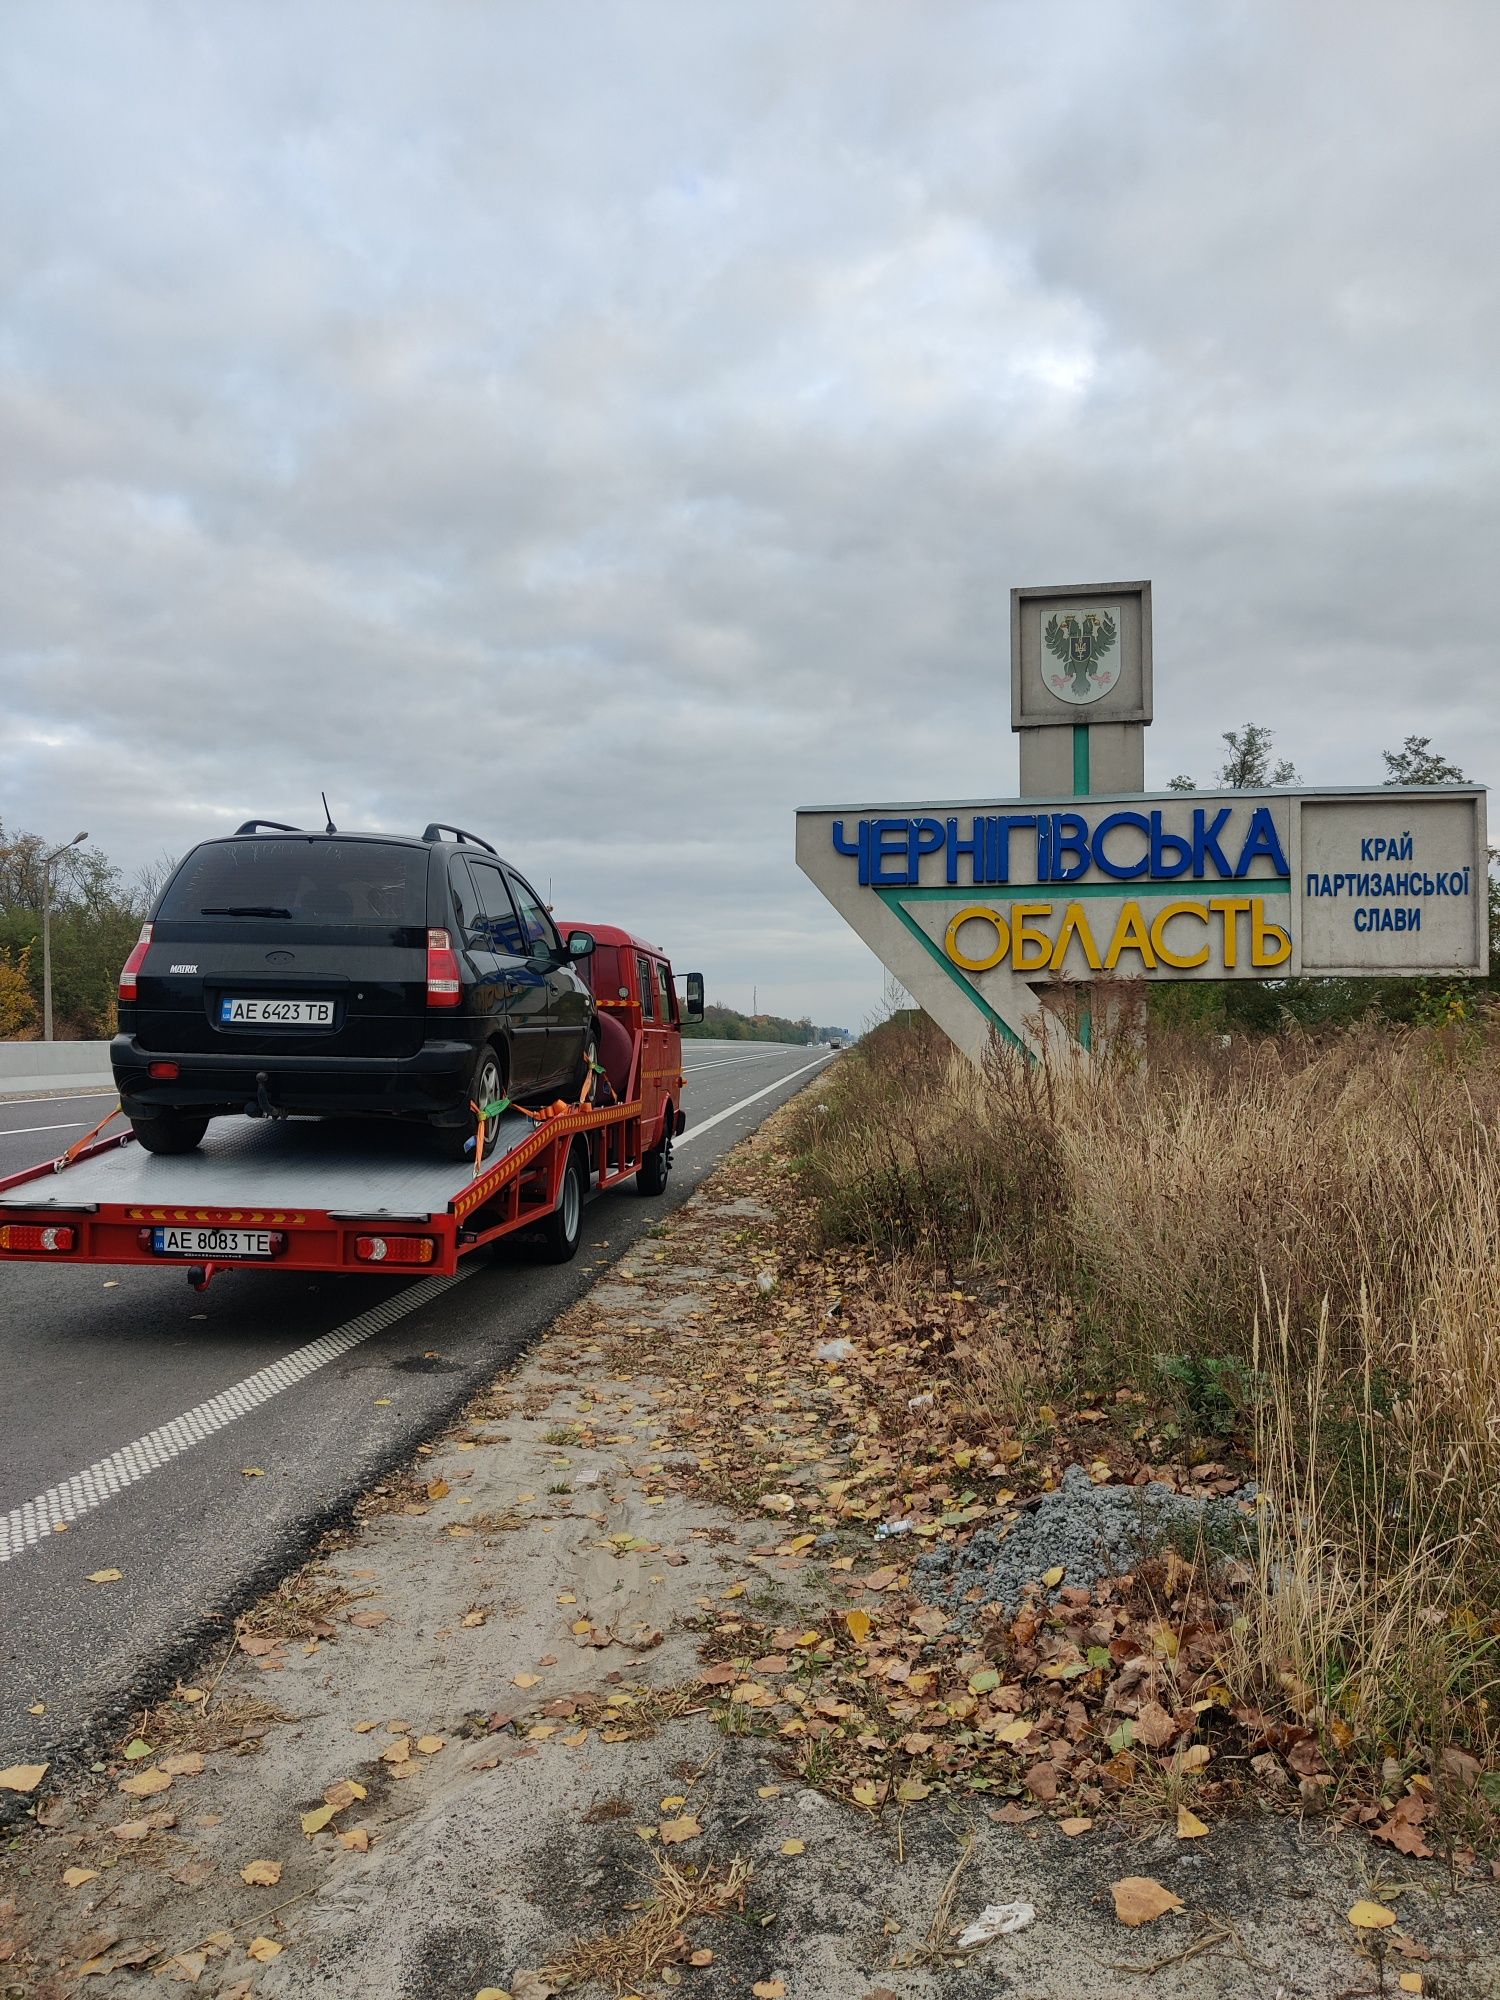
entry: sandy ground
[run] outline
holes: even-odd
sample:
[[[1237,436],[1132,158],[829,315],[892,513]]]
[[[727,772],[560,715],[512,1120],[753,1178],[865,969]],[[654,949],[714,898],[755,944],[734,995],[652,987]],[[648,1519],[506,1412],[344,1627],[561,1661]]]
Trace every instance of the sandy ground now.
[[[649,1238],[444,1440],[284,1597],[249,1619],[252,1646],[199,1673],[211,1701],[180,1704],[170,1746],[155,1722],[151,1757],[112,1758],[91,1791],[36,1793],[46,1825],[25,1829],[0,1860],[0,1995],[136,1994],[181,1982],[222,2000],[470,2000],[487,1987],[527,2000],[558,1990],[541,1969],[663,1908],[652,1900],[663,1859],[697,1875],[686,1891],[703,1904],[736,1861],[750,1868],[742,1905],[685,1919],[686,1949],[712,1958],[634,1974],[621,1991],[822,2000],[991,2000],[1000,1994],[1055,2000],[1399,1993],[1401,1973],[1441,1996],[1500,1995],[1500,1931],[1493,1888],[1450,1890],[1442,1873],[1287,1815],[1218,1822],[1206,1841],[1100,1823],[1074,1840],[1048,1821],[999,1825],[982,1806],[928,1801],[897,1816],[850,1812],[797,1779],[775,1737],[724,1735],[702,1700],[696,1623],[738,1588],[792,1624],[824,1615],[830,1578],[816,1551],[776,1555],[776,1529],[689,1497],[652,1378],[612,1373],[596,1334],[601,1322],[641,1328],[643,1348],[687,1366],[708,1274],[743,1260],[756,1209],[725,1194],[719,1177],[655,1239]],[[992,1902],[1030,1902],[1035,1922],[963,1959],[932,1956],[932,1927],[957,1862],[942,1940]],[[1152,1876],[1181,1897],[1185,1911],[1132,1930],[1116,1921],[1109,1885],[1124,1875]],[[1363,1953],[1345,1912],[1372,1893],[1399,1911],[1397,1942],[1383,1968]],[[178,1741],[203,1748],[203,1769],[161,1770]],[[294,1601],[323,1622],[274,1644]],[[331,1788],[353,1781],[326,1826],[303,1831]],[[274,1884],[247,1885],[241,1872],[255,1861],[279,1864]],[[583,1449],[572,1427],[585,1412],[597,1444]],[[150,1772],[157,1791],[121,1792]],[[97,1871],[70,1888],[64,1870]]]

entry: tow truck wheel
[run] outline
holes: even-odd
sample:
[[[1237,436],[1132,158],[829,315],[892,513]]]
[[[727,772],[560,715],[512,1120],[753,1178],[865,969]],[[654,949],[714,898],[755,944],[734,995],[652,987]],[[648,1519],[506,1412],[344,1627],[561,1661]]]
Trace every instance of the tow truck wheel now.
[[[176,1155],[188,1153],[198,1147],[206,1131],[209,1120],[207,1115],[168,1111],[149,1116],[132,1116],[131,1123],[135,1138],[145,1149],[155,1154]]]
[[[576,1142],[570,1150],[557,1206],[540,1230],[538,1253],[540,1261],[559,1264],[571,1261],[579,1247],[584,1199],[587,1183],[587,1154],[581,1142]]]
[[[665,1190],[673,1163],[673,1142],[676,1120],[675,1109],[669,1101],[664,1110],[662,1135],[659,1145],[645,1156],[636,1177],[637,1192],[642,1196],[651,1197],[659,1196]]]

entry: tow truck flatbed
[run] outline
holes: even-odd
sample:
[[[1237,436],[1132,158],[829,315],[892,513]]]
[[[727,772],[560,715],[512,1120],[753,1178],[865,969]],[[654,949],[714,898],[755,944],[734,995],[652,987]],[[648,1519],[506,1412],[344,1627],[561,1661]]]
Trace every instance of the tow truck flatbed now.
[[[151,1154],[126,1131],[0,1181],[0,1262],[176,1265],[199,1286],[229,1267],[312,1272],[379,1271],[405,1267],[452,1275],[462,1257],[507,1234],[546,1223],[560,1210],[568,1162],[576,1159],[585,1185],[601,1190],[638,1172],[642,1164],[642,1106],[638,1098],[606,1107],[587,1104],[536,1117],[513,1111],[501,1115],[495,1148],[481,1170],[423,1155],[424,1133],[396,1123],[226,1117],[213,1121],[199,1149],[176,1157]]]

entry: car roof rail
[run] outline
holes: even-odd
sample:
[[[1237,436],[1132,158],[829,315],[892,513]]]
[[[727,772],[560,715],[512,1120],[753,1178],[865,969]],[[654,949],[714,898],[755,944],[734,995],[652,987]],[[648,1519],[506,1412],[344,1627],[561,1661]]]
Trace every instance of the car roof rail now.
[[[447,823],[433,822],[428,824],[423,835],[423,840],[428,843],[441,841],[445,835],[453,835],[459,843],[477,845],[499,860],[498,852],[490,842],[459,827]]]
[[[236,835],[244,835],[253,834],[262,829],[292,832],[300,832],[304,830],[286,823],[262,819],[250,819],[236,828]]]

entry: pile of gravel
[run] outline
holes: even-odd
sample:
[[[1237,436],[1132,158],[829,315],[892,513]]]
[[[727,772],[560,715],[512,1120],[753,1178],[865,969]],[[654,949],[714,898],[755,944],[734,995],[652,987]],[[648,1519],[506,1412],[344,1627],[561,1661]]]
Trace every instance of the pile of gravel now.
[[[1247,1503],[1255,1498],[1252,1484],[1223,1499],[1205,1501],[1180,1494],[1158,1481],[1142,1487],[1096,1486],[1082,1467],[1072,1466],[1057,1489],[1040,1497],[1006,1530],[980,1530],[966,1544],[939,1546],[922,1553],[913,1566],[913,1585],[923,1596],[956,1614],[963,1626],[987,1603],[1014,1612],[1028,1583],[1040,1586],[1045,1572],[1061,1566],[1065,1577],[1047,1595],[1054,1600],[1061,1587],[1084,1586],[1134,1570],[1143,1559],[1169,1545],[1187,1553],[1200,1531],[1209,1545],[1227,1549],[1246,1540]],[[977,1585],[981,1595],[970,1605],[964,1600]]]

